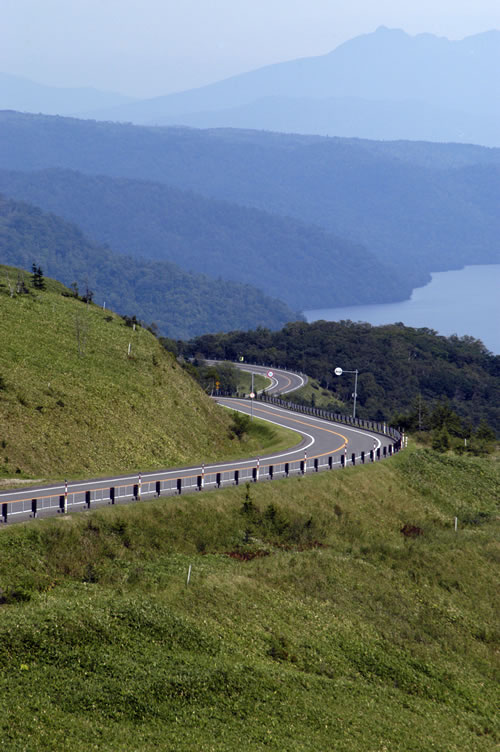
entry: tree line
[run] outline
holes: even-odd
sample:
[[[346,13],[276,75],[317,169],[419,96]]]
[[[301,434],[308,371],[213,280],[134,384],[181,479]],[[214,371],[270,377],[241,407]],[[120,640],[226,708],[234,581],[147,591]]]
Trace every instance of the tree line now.
[[[335,375],[335,367],[359,371],[357,399],[358,416],[378,420],[390,420],[399,416],[413,414],[419,399],[421,417],[430,414],[438,404],[448,404],[452,411],[476,428],[483,419],[500,434],[500,357],[490,353],[480,340],[467,336],[442,336],[432,329],[407,327],[400,323],[375,327],[365,323],[319,321],[311,324],[296,322],[288,324],[278,331],[261,328],[249,331],[237,331],[224,334],[207,334],[185,342],[175,343],[176,351],[185,357],[208,358],[235,362],[241,358],[248,362],[300,371],[317,380],[322,387],[347,406],[351,406],[354,382],[351,374]]]

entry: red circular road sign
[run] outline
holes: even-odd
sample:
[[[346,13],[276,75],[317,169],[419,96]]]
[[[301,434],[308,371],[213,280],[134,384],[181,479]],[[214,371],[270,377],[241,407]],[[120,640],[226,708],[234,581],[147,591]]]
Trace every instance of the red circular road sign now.
[[[274,375],[273,371],[271,370],[267,372],[267,376],[270,378],[272,378]]]

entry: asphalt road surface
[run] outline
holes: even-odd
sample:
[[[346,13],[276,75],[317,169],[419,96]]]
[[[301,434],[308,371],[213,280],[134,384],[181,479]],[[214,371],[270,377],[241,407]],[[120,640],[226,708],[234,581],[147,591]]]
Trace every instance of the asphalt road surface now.
[[[254,481],[270,480],[290,475],[309,473],[328,469],[345,468],[354,464],[375,461],[394,452],[394,439],[389,436],[299,413],[265,402],[223,397],[215,399],[221,406],[249,414],[271,423],[292,429],[300,435],[300,440],[295,447],[272,454],[240,460],[121,476],[18,489],[0,493],[0,529],[6,523],[25,521],[36,516],[47,516],[109,504],[130,502]],[[246,370],[266,374],[269,370],[273,370],[272,385],[267,391],[282,394],[304,384],[305,377],[284,371],[257,366],[238,365]]]

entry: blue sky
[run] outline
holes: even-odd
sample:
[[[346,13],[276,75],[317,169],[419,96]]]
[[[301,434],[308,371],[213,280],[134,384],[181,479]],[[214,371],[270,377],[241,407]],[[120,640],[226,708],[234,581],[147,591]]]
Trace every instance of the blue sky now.
[[[143,97],[159,95],[200,85],[267,64],[304,56],[324,54],[352,37],[373,31],[380,25],[403,29],[411,34],[428,32],[455,39],[500,27],[500,0],[349,0],[184,0],[0,0],[0,71],[24,76],[42,83],[60,86],[91,86]]]

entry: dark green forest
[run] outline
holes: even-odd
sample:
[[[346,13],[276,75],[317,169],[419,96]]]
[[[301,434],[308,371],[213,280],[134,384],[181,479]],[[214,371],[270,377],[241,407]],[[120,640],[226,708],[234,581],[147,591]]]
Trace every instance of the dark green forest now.
[[[103,176],[91,176],[68,170],[53,169],[28,173],[0,170],[0,191],[12,198],[27,201],[77,224],[94,241],[135,257],[174,262],[186,270],[199,272],[215,279],[220,277],[256,286],[266,294],[283,300],[294,309],[371,302],[382,299],[390,301],[410,295],[411,289],[401,276],[384,266],[363,247],[338,238],[317,227],[309,226],[291,218],[284,218],[262,211],[208,198],[158,183]]]
[[[284,303],[268,297],[254,287],[234,282],[210,279],[200,274],[191,274],[168,262],[140,260],[113,252],[109,247],[100,246],[88,240],[78,227],[28,204],[0,197],[0,262],[31,271],[33,263],[40,266],[45,274],[71,286],[75,282],[81,294],[91,291],[96,302],[123,314],[133,315],[148,323],[156,323],[161,333],[167,336],[188,337],[210,331],[218,331],[262,325],[278,328],[288,321],[298,317]]]
[[[479,340],[469,337],[444,337],[429,329],[415,329],[399,324],[374,327],[365,323],[319,321],[311,324],[300,322],[290,323],[279,331],[272,332],[261,328],[253,331],[203,336],[182,344],[181,351],[188,357],[201,357],[234,361],[241,357],[249,362],[301,371],[316,379],[347,405],[352,405],[353,374],[334,375],[334,369],[359,370],[358,393],[358,417],[380,420],[397,420],[397,416],[414,413],[418,408],[427,418],[438,404],[447,405],[464,420],[475,426],[484,420],[500,435],[500,357],[490,353]]]
[[[35,170],[50,167],[65,167],[88,173],[154,181],[314,224],[349,241],[362,244],[384,264],[394,268],[398,278],[404,274],[406,286],[414,287],[429,282],[429,273],[475,263],[498,263],[500,224],[500,167],[499,150],[456,144],[383,144],[353,139],[327,138],[224,129],[201,131],[185,128],[154,128],[4,112],[0,114],[0,167],[15,170]],[[340,282],[347,260],[337,271]],[[385,300],[386,291],[382,288],[379,301]]]

